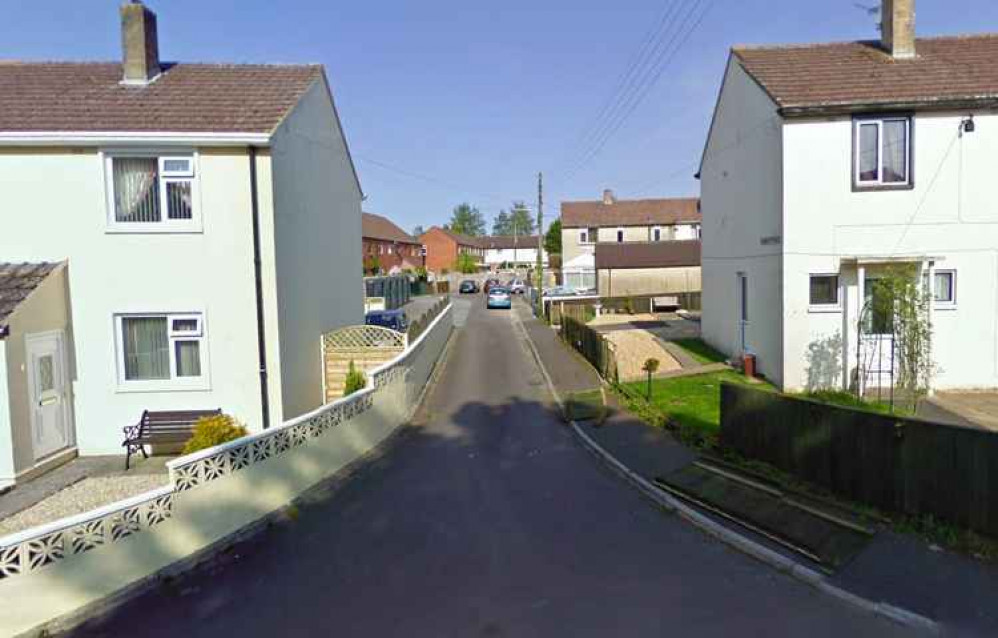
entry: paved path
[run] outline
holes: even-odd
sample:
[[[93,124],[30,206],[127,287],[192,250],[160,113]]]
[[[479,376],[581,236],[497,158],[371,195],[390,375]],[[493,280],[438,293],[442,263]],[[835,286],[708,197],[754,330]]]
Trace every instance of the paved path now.
[[[514,326],[512,312],[485,310],[478,296],[470,304],[466,327],[458,332],[439,382],[418,420],[382,459],[367,467],[337,491],[301,509],[300,516],[257,537],[224,560],[145,595],[98,623],[82,629],[79,635],[206,636],[452,636],[456,637],[611,636],[882,636],[911,634],[788,579],[703,535],[674,516],[660,512],[599,464],[577,444],[555,413],[540,374]]]

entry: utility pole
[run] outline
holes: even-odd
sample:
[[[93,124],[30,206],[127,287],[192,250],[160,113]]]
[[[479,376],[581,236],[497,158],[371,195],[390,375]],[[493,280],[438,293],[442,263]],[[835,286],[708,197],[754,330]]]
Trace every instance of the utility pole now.
[[[543,242],[544,238],[543,221],[543,175],[539,171],[538,176],[538,240],[536,265],[537,279],[537,316],[542,318],[544,313],[543,296]]]

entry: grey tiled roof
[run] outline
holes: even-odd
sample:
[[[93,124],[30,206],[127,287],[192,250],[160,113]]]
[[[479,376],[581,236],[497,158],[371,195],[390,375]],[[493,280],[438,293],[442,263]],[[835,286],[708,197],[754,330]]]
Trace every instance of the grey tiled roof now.
[[[995,104],[998,99],[998,34],[982,34],[973,36],[922,38],[916,40],[917,56],[911,59],[894,59],[875,42],[867,41],[772,47],[735,47],[732,52],[744,68],[763,88],[781,108],[803,110],[861,105],[867,107],[901,105],[928,106],[958,102]]]
[[[320,65],[246,65],[165,63],[162,75],[146,86],[122,85],[123,72],[121,63],[27,62],[0,60],[0,132],[164,132],[271,133],[312,84],[320,80],[324,72]]]
[[[50,273],[59,266],[55,263],[8,263],[0,262],[0,336],[5,331],[9,317],[22,302],[41,284]]]

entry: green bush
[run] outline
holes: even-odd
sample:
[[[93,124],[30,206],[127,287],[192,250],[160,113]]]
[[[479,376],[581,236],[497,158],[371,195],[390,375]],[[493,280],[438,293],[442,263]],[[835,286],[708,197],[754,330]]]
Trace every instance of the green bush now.
[[[202,417],[196,422],[193,435],[186,443],[183,449],[183,454],[188,454],[205,449],[240,438],[248,434],[247,429],[232,417],[224,414]]]
[[[363,372],[357,369],[353,360],[350,360],[348,370],[345,381],[344,396],[348,396],[366,387],[366,380]]]

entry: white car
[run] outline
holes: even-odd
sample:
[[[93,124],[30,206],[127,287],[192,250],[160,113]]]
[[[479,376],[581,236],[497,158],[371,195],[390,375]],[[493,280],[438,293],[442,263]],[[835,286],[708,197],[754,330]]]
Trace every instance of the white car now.
[[[517,294],[523,294],[526,290],[527,286],[525,282],[519,279],[517,279],[510,282],[508,286],[510,293]]]

